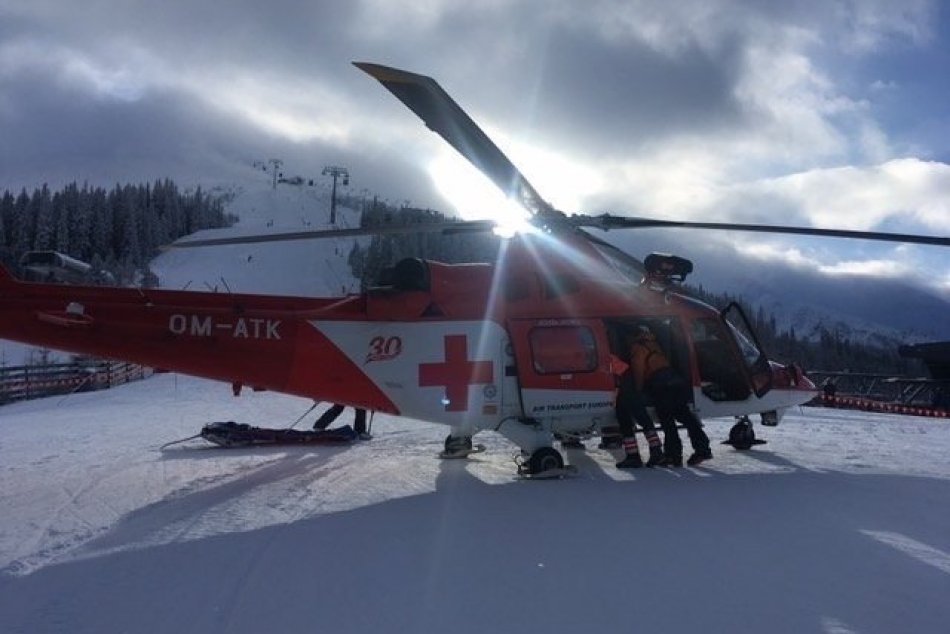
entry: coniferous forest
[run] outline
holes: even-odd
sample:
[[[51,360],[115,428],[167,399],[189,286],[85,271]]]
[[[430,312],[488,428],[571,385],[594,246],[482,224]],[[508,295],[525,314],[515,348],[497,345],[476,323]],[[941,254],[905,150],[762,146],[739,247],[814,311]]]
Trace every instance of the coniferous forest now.
[[[28,193],[25,188],[17,194],[5,190],[0,197],[0,261],[13,270],[17,270],[20,257],[30,250],[53,250],[91,264],[94,270],[109,272],[119,284],[148,284],[151,277],[147,265],[161,246],[199,229],[227,226],[236,219],[225,212],[220,198],[205,194],[200,187],[192,191],[181,191],[173,181],[166,179],[151,184],[117,185],[110,189],[72,183],[55,192],[45,185]]]

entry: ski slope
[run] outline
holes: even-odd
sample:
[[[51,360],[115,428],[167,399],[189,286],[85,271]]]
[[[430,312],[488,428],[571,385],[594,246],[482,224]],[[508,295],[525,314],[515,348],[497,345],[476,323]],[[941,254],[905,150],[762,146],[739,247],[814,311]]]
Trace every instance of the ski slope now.
[[[359,291],[359,280],[353,277],[347,261],[355,238],[326,239],[168,250],[152,261],[151,268],[159,277],[163,288],[189,290],[300,296],[338,296]],[[227,211],[240,217],[233,227],[200,231],[191,235],[196,238],[226,237],[359,227],[360,211],[337,205],[336,225],[330,225],[330,195],[324,188],[281,184],[277,189],[272,189],[262,182],[232,186],[233,199],[227,204]]]
[[[716,444],[714,460],[697,469],[616,471],[610,452],[594,448],[566,453],[579,475],[561,481],[526,481],[515,478],[514,446],[491,432],[479,436],[489,450],[466,460],[438,461],[445,427],[382,415],[374,417],[373,440],[344,447],[216,448],[198,439],[160,450],[161,444],[195,434],[206,421],[225,420],[288,427],[312,406],[306,399],[249,391],[235,399],[225,384],[168,374],[110,390],[0,407],[0,632],[228,632],[643,632],[946,633],[950,610],[950,427],[942,420],[810,408],[789,413],[778,428],[762,432],[770,443],[743,454]],[[725,439],[732,420],[705,421],[713,440]],[[315,420],[315,410],[296,426],[301,429]]]

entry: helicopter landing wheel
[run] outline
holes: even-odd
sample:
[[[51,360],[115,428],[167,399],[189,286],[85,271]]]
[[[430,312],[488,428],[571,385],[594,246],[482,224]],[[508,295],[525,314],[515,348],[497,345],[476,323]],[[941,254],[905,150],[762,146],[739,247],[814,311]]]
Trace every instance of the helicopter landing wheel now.
[[[480,453],[486,450],[485,445],[479,444],[473,444],[471,436],[454,436],[450,434],[445,438],[443,451],[438,454],[440,458],[446,459],[449,458],[465,458],[474,453]]]
[[[751,420],[746,417],[742,417],[730,430],[728,443],[732,445],[737,450],[749,450],[756,442],[754,430]]]
[[[541,447],[533,452],[529,458],[527,464],[527,473],[532,475],[554,470],[558,470],[564,468],[564,463],[563,458],[559,451],[551,447]]]
[[[449,453],[463,451],[470,451],[473,449],[472,436],[454,436],[450,434],[444,439],[444,452]]]

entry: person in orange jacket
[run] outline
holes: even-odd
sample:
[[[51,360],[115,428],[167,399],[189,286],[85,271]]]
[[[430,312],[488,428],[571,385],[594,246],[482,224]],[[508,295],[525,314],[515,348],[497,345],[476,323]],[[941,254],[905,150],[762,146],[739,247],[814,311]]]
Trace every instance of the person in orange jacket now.
[[[611,370],[617,379],[618,389],[615,411],[621,435],[621,442],[625,455],[624,459],[616,463],[616,467],[622,469],[643,467],[644,464],[640,455],[635,434],[634,422],[639,424],[648,443],[650,455],[646,467],[663,466],[665,459],[661,443],[652,419],[646,409],[645,402],[641,392],[635,389],[633,376],[628,365],[611,353]]]
[[[668,466],[682,466],[682,444],[674,421],[679,421],[685,426],[694,452],[686,462],[692,467],[712,457],[709,440],[702,427],[702,423],[689,407],[689,385],[672,367],[653,332],[647,326],[641,326],[631,336],[631,372],[636,390],[648,393],[652,399],[664,432],[665,461]]]

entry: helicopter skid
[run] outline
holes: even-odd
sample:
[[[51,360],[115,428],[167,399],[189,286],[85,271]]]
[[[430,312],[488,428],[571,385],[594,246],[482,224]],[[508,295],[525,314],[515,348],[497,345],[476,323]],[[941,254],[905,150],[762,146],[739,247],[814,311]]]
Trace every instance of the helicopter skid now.
[[[562,479],[575,476],[579,473],[576,466],[572,465],[566,465],[562,467],[550,469],[537,473],[523,472],[519,471],[518,475],[518,479],[529,480],[541,480]]]
[[[486,446],[482,444],[476,444],[471,447],[458,449],[453,451],[444,450],[437,455],[441,459],[458,459],[467,458],[468,456],[486,451]]]

